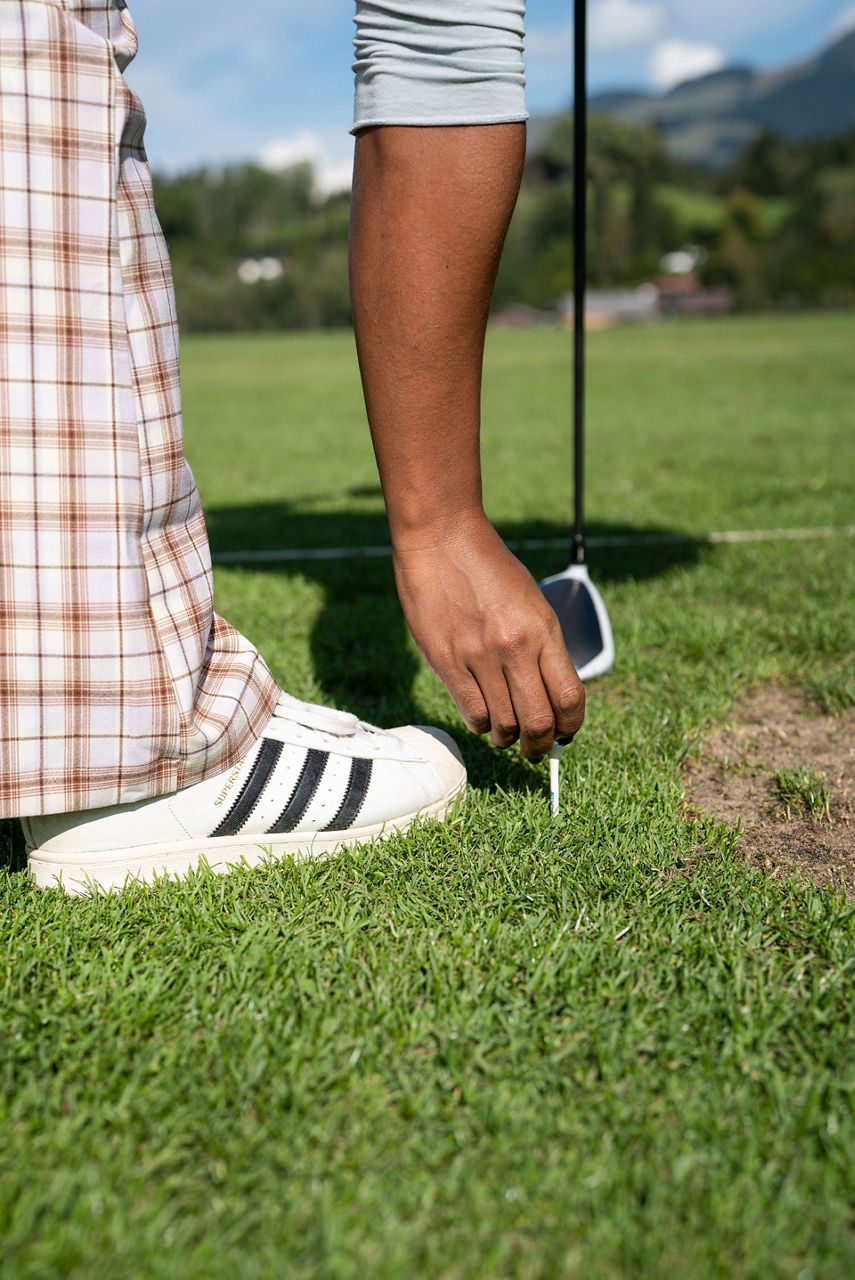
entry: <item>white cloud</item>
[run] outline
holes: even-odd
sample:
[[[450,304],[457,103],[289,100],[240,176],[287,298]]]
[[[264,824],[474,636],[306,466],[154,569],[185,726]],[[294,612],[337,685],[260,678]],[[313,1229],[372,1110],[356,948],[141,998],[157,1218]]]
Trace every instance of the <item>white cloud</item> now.
[[[333,155],[324,140],[315,133],[304,130],[288,136],[272,139],[261,148],[258,158],[262,166],[271,170],[280,170],[302,163],[311,163],[314,171],[314,187],[316,195],[323,197],[349,189],[352,181],[352,153]]]
[[[667,15],[665,5],[652,0],[596,0],[590,11],[588,36],[591,51],[596,54],[620,53],[651,45],[664,27]],[[526,54],[529,61],[533,58],[547,62],[564,62],[572,55],[574,39],[573,24],[569,22],[557,29],[546,29],[529,24],[526,40]]]
[[[592,51],[596,53],[610,53],[642,48],[650,44],[661,32],[666,20],[665,5],[649,0],[598,0],[591,8],[589,23],[589,40]]]
[[[655,86],[661,90],[666,90],[685,80],[701,76],[719,70],[725,63],[725,56],[721,49],[711,44],[697,43],[679,39],[670,39],[662,42],[653,52],[650,63],[650,75]]]
[[[756,44],[761,51],[763,38],[773,32],[783,30],[804,20],[806,12],[816,7],[816,0],[717,0],[713,3],[700,3],[696,0],[669,0],[669,28],[673,33],[691,41],[721,41],[732,49],[748,43]]]
[[[838,39],[855,29],[855,3],[841,12],[832,23],[829,32],[830,39]]]

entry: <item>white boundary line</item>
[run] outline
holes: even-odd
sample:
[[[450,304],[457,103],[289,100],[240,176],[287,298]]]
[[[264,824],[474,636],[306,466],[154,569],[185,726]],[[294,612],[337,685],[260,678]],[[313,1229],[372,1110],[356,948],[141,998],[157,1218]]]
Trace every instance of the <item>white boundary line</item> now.
[[[587,546],[594,548],[689,544],[702,545],[819,540],[855,537],[855,526],[798,529],[738,530],[693,535],[666,532],[591,536],[586,541]],[[220,552],[212,556],[213,563],[219,565],[354,559],[391,557],[392,549],[389,545],[313,548],[287,548]],[[514,550],[564,550],[570,553],[571,543],[570,538],[512,540],[507,545]]]

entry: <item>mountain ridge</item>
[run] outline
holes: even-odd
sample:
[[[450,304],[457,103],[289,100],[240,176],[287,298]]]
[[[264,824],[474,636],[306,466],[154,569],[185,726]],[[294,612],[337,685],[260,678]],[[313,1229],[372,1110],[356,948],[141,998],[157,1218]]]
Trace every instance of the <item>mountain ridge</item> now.
[[[793,142],[807,141],[855,128],[855,28],[807,59],[764,72],[739,63],[682,82],[663,92],[616,88],[591,95],[590,109],[640,124],[655,124],[663,130],[668,151],[674,159],[712,169],[727,168],[758,132],[770,130]],[[534,134],[542,132],[536,120]]]

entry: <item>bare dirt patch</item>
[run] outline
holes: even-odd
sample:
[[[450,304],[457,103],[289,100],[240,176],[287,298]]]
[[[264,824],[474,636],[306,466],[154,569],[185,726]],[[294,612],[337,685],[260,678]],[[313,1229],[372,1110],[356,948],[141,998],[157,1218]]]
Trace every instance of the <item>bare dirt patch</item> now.
[[[801,692],[771,684],[751,692],[740,701],[726,725],[705,735],[699,756],[688,759],[685,767],[686,803],[690,810],[709,815],[734,827],[742,823],[737,849],[746,862],[783,877],[798,871],[822,885],[834,885],[855,898],[855,708],[837,717],[821,713]],[[806,802],[792,792],[791,780],[812,778]]]

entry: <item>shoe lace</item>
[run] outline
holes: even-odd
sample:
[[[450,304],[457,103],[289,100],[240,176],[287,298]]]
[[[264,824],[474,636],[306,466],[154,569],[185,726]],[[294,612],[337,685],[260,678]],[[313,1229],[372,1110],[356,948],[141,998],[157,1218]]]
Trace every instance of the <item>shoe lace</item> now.
[[[367,736],[369,740],[364,744],[366,749],[380,750],[382,745],[386,745],[395,735],[366,723],[350,713],[305,702],[283,692],[273,713],[275,718],[286,720],[299,729],[303,728],[329,739],[339,739],[352,737],[358,734]]]

